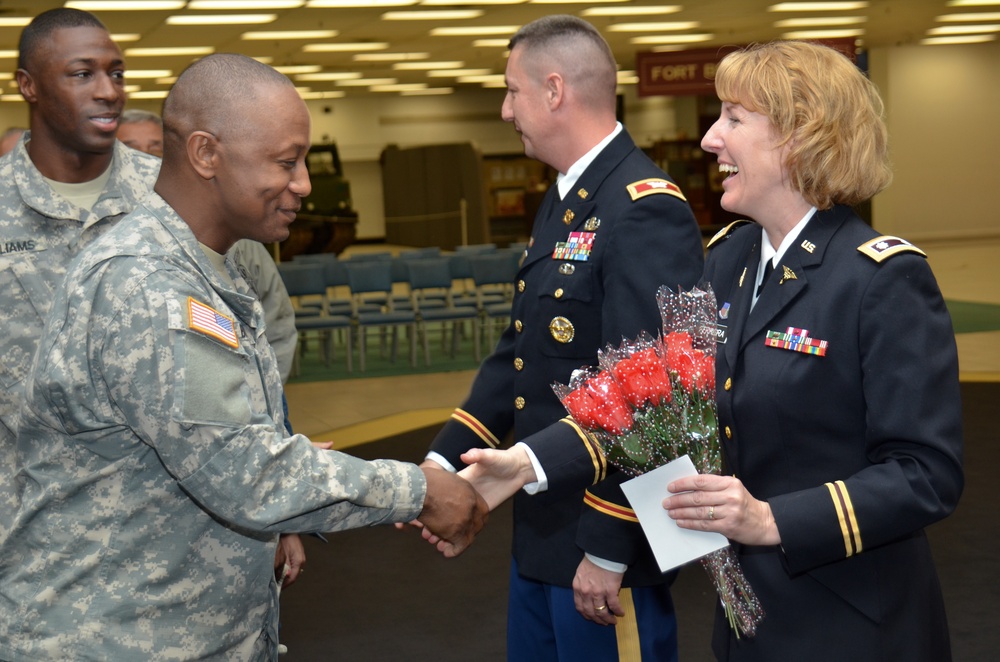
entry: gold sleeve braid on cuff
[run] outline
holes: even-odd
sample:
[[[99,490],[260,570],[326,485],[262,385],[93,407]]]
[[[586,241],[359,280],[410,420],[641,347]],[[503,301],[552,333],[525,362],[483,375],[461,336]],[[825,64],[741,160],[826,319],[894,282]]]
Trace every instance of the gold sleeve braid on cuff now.
[[[844,539],[846,551],[846,557],[850,557],[862,551],[861,537],[852,502],[844,481],[837,481],[833,483],[826,483],[835,509]]]
[[[585,504],[606,515],[629,522],[638,523],[638,519],[633,509],[602,499],[594,495],[589,490],[585,492],[584,499]]]
[[[560,420],[568,425],[574,430],[584,443],[585,447],[590,455],[595,469],[595,476],[592,484],[596,484],[606,478],[608,466],[607,462],[599,443],[587,432],[582,428],[571,417],[567,417]]]
[[[452,419],[460,423],[468,428],[478,437],[491,448],[498,448],[500,444],[499,440],[476,418],[467,412],[461,409],[455,409],[451,416]]]

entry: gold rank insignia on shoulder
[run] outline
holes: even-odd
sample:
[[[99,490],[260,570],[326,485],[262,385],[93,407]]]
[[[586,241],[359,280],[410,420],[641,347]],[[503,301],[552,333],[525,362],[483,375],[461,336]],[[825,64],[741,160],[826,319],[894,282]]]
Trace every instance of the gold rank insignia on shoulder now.
[[[748,220],[743,219],[732,222],[716,233],[709,241],[706,246],[706,248],[710,248],[715,244],[728,237],[729,234],[738,227],[752,222]]]
[[[649,195],[662,193],[674,196],[682,200],[687,201],[681,190],[676,184],[661,178],[650,178],[627,185],[627,189],[633,201]]]
[[[921,250],[905,240],[894,236],[881,236],[859,246],[857,250],[879,263],[899,253],[908,252],[915,253],[926,258],[926,254]]]
[[[564,213],[563,220],[564,224],[570,224],[573,220],[575,216],[574,211],[567,209]]]

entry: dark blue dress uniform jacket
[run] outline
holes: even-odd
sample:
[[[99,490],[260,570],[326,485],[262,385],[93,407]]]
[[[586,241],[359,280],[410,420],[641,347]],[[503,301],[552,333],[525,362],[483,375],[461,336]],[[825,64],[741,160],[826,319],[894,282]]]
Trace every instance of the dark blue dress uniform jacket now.
[[[665,581],[615,478],[602,482],[609,470],[598,450],[569,417],[550,386],[555,382],[567,383],[575,369],[596,363],[598,350],[647,331],[655,335],[661,325],[654,295],[661,284],[691,288],[701,275],[704,250],[694,216],[685,200],[656,188],[638,187],[653,192],[633,198],[627,186],[649,179],[663,180],[664,176],[623,130],[594,160],[562,202],[553,185],[536,216],[531,245],[519,271],[510,325],[481,367],[467,399],[434,441],[431,448],[461,468],[460,454],[470,448],[500,445],[512,430],[514,440],[527,442],[538,457],[550,481],[549,490],[533,496],[520,491],[514,498],[514,555],[522,576],[555,585],[569,587],[585,551],[610,560],[630,564],[623,581],[626,586],[649,585]],[[552,257],[558,242],[566,242],[571,232],[585,232],[594,227],[593,248],[587,260],[563,260]],[[549,327],[559,317],[569,322],[573,329],[553,332]],[[584,493],[589,484],[588,505],[584,505]]]
[[[950,659],[948,631],[937,577],[923,528],[953,512],[963,487],[961,414],[956,349],[950,317],[923,253],[893,237],[881,238],[846,206],[816,213],[770,276],[754,309],[749,311],[760,255],[761,227],[750,223],[710,242],[706,271],[717,297],[725,343],[717,347],[717,388],[720,430],[727,470],[740,478],[753,496],[769,502],[781,535],[781,547],[741,547],[739,558],[767,614],[755,637],[736,640],[718,613],[713,647],[720,660],[942,661]],[[787,333],[789,328],[805,330],[813,342],[827,341],[824,355],[765,345],[766,332]]]

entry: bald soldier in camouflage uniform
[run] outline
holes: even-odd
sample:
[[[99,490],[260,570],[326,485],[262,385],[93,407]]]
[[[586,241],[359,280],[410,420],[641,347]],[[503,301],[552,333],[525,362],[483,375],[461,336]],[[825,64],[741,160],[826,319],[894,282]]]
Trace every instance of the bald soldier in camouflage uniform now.
[[[23,387],[49,306],[73,256],[132,210],[152,188],[159,166],[159,160],[129,149],[114,140],[118,116],[125,102],[124,63],[121,53],[102,24],[91,14],[71,9],[58,9],[40,14],[21,34],[17,81],[30,109],[30,131],[25,133],[14,149],[0,160],[0,308],[4,311],[0,332],[0,540],[4,539],[17,505],[16,459],[14,449],[17,413],[23,398]]]
[[[0,550],[0,659],[201,660],[274,660],[277,655],[277,586],[271,564],[278,532],[337,530],[418,518],[447,541],[438,547],[448,556],[462,552],[485,521],[487,506],[470,485],[455,475],[390,460],[364,461],[341,453],[316,449],[303,435],[285,436],[282,429],[281,382],[274,354],[263,333],[263,310],[230,258],[220,271],[213,261],[241,237],[270,242],[282,239],[310,187],[304,159],[309,146],[309,115],[290,80],[244,55],[216,54],[198,61],[181,75],[164,104],[165,154],[154,194],[120,224],[81,253],[54,302],[29,380],[17,444],[27,481],[11,536]]]

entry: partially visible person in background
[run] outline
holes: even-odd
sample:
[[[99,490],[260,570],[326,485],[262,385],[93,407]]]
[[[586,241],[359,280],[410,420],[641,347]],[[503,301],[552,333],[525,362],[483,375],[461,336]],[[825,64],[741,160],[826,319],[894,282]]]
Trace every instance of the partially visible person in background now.
[[[16,510],[20,484],[15,477],[17,464],[14,441],[26,377],[55,291],[75,255],[136,207],[151,190],[161,163],[157,158],[129,149],[115,139],[125,98],[125,63],[121,52],[102,23],[92,14],[74,9],[60,8],[38,14],[21,33],[16,81],[29,109],[29,131],[10,153],[0,158],[0,233],[5,247],[0,257],[0,309],[4,310],[0,332],[0,542],[7,534],[8,523]],[[67,76],[70,67],[81,75]]]
[[[123,112],[118,129],[118,139],[134,149],[159,157],[163,155],[163,133],[162,120],[158,114],[140,109],[128,109]]]
[[[953,512],[963,489],[963,440],[956,343],[948,310],[923,252],[899,237],[881,236],[850,208],[872,197],[892,181],[882,103],[875,87],[850,60],[828,47],[802,42],[774,42],[734,52],[721,61],[714,80],[723,112],[701,141],[704,151],[716,155],[723,180],[722,208],[752,218],[723,230],[710,242],[705,274],[717,295],[719,342],[716,364],[718,416],[726,475],[693,476],[672,482],[664,506],[682,528],[719,532],[734,542],[744,571],[766,614],[754,637],[737,638],[717,604],[713,648],[719,661],[823,660],[940,662],[952,659],[945,607],[925,528]]]
[[[19,127],[9,127],[0,137],[0,157],[10,152],[16,145],[26,130],[26,129]]]

